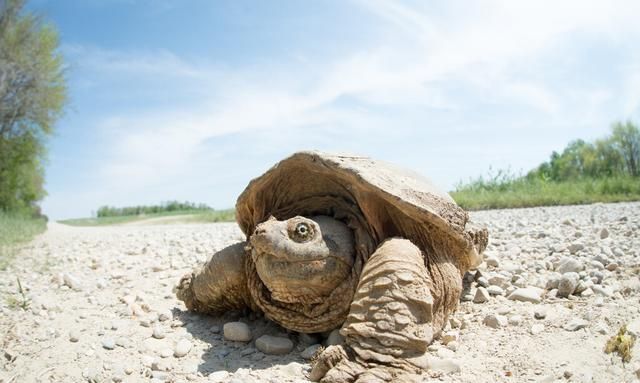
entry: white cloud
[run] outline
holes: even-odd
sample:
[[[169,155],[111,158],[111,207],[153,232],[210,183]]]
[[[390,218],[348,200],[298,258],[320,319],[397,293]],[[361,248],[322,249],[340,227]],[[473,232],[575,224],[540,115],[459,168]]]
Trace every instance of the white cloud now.
[[[619,111],[603,108],[623,91],[617,88],[558,82],[547,73],[570,71],[575,63],[567,63],[563,55],[573,47],[577,37],[595,38],[628,47],[640,37],[640,24],[634,20],[640,12],[640,2],[522,1],[443,2],[436,6],[423,2],[412,4],[382,0],[358,2],[382,22],[380,27],[385,29],[382,40],[368,45],[374,48],[357,48],[347,57],[319,58],[319,74],[292,69],[289,62],[269,61],[273,74],[261,78],[246,68],[233,69],[207,61],[195,62],[168,51],[120,52],[75,45],[65,46],[65,51],[79,67],[108,81],[125,77],[134,84],[151,79],[148,92],[166,89],[172,95],[170,106],[151,106],[110,116],[98,125],[109,139],[110,154],[98,173],[106,191],[141,190],[164,179],[198,173],[207,167],[197,161],[212,160],[212,154],[203,155],[203,145],[212,140],[233,134],[258,135],[262,140],[254,145],[274,151],[306,143],[322,145],[320,138],[324,135],[343,138],[329,147],[354,148],[369,146],[368,154],[385,152],[387,156],[428,168],[430,161],[440,184],[451,186],[456,180],[483,172],[492,161],[509,161],[518,169],[534,164],[559,142],[517,143],[494,139],[491,143],[465,136],[470,130],[481,131],[481,136],[504,137],[508,132],[540,129],[548,131],[577,122],[594,130],[617,114],[638,112],[640,81],[639,71],[623,73],[627,100]],[[406,132],[408,146],[417,151],[417,142],[424,141],[420,162],[403,147],[391,148],[384,145]],[[386,114],[385,107],[415,107],[414,115]],[[282,136],[302,126],[311,140]],[[495,108],[485,122],[472,119],[485,116],[469,109]],[[428,110],[450,113],[438,121]],[[630,68],[640,68],[640,60],[633,56]],[[349,126],[353,132],[337,132],[336,126]],[[240,155],[247,150],[240,142],[234,154]],[[361,134],[369,126],[380,134]],[[181,98],[182,94],[195,92],[199,96]],[[519,156],[526,146],[536,150]],[[417,130],[415,120],[420,120],[425,129]],[[469,153],[476,155],[474,161],[463,157]],[[344,99],[354,100],[353,105],[343,105]],[[512,114],[515,108],[529,114]]]

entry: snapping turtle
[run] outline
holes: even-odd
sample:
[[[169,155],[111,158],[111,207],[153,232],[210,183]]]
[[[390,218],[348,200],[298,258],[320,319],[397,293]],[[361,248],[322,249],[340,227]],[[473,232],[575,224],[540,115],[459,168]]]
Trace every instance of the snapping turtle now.
[[[410,380],[427,367],[425,353],[428,345],[441,332],[450,314],[456,309],[462,287],[462,273],[479,264],[488,240],[488,230],[468,225],[468,214],[445,193],[439,191],[426,179],[416,174],[366,157],[335,155],[317,152],[299,152],[283,160],[250,183],[238,198],[236,206],[237,221],[248,241],[230,246],[213,255],[204,266],[182,278],[176,288],[178,296],[190,310],[214,313],[246,308],[265,313],[266,317],[288,329],[304,333],[320,333],[340,327],[345,340],[344,345],[327,347],[317,358],[309,378],[315,381],[333,382]]]

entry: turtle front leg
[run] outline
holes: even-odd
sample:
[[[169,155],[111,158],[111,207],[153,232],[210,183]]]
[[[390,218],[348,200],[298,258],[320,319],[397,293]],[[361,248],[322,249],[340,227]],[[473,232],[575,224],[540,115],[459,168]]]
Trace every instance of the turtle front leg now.
[[[460,275],[455,266],[444,257],[440,261],[436,255],[428,257],[426,262],[419,248],[408,240],[395,238],[383,242],[365,264],[347,319],[340,332],[345,338],[345,346],[329,346],[318,358],[310,375],[310,380],[328,383],[359,382],[382,382],[397,381],[410,382],[419,380],[418,374],[427,367],[426,348],[443,328],[449,315],[456,307],[462,287]]]
[[[250,307],[250,294],[248,290],[245,272],[245,259],[246,253],[245,248],[248,242],[240,242],[227,247],[212,255],[203,266],[196,269],[191,273],[184,275],[174,290],[178,298],[183,301],[189,310],[206,313],[218,313]]]

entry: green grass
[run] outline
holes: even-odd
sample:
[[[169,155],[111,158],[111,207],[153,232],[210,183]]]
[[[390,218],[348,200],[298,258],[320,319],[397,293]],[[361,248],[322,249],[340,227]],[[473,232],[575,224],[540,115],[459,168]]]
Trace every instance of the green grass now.
[[[231,222],[235,221],[235,213],[234,209],[228,209],[224,210],[189,210],[165,212],[132,216],[116,216],[92,218],[83,218],[62,220],[57,222],[73,226],[93,226],[116,225],[136,222],[165,217],[176,217],[176,220],[169,221],[172,223],[200,223],[223,222]]]
[[[29,241],[36,235],[43,232],[46,228],[46,220],[43,218],[33,218],[15,213],[6,213],[0,211],[0,270],[4,270],[15,255],[18,249],[19,244]]]
[[[631,177],[617,177],[598,179],[580,179],[557,182],[498,174],[499,175],[488,180],[481,178],[459,186],[451,195],[457,203],[466,209],[471,210],[527,207],[561,205],[586,204],[600,202],[640,201],[640,179]]]

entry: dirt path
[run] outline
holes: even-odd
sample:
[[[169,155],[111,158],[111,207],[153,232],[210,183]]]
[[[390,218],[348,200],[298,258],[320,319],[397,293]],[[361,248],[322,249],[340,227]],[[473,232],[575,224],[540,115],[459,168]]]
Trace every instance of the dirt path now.
[[[0,350],[0,382],[164,381],[303,382],[309,366],[300,353],[318,338],[298,336],[254,315],[213,318],[187,313],[171,291],[182,274],[221,248],[243,238],[235,224],[90,227],[73,227],[51,223],[48,231],[26,246],[10,268],[0,273]],[[640,365],[640,346],[636,345],[631,363],[623,364],[619,357],[603,353],[605,342],[625,322],[634,331],[640,331],[640,260],[640,203],[475,212],[473,218],[490,225],[491,243],[479,274],[466,276],[471,282],[444,342],[438,341],[430,347],[433,369],[425,374],[425,381],[466,382],[632,382]],[[266,355],[256,349],[254,343],[224,341],[221,331],[223,323],[238,319],[248,324],[255,339],[263,334],[288,336],[294,343],[294,350],[285,356]],[[572,279],[574,271],[577,285],[567,298],[556,297],[559,279]],[[506,298],[520,287],[541,298],[539,303],[515,301]],[[176,356],[176,344],[189,345],[186,356]],[[18,292],[18,278],[25,292],[27,306]]]

